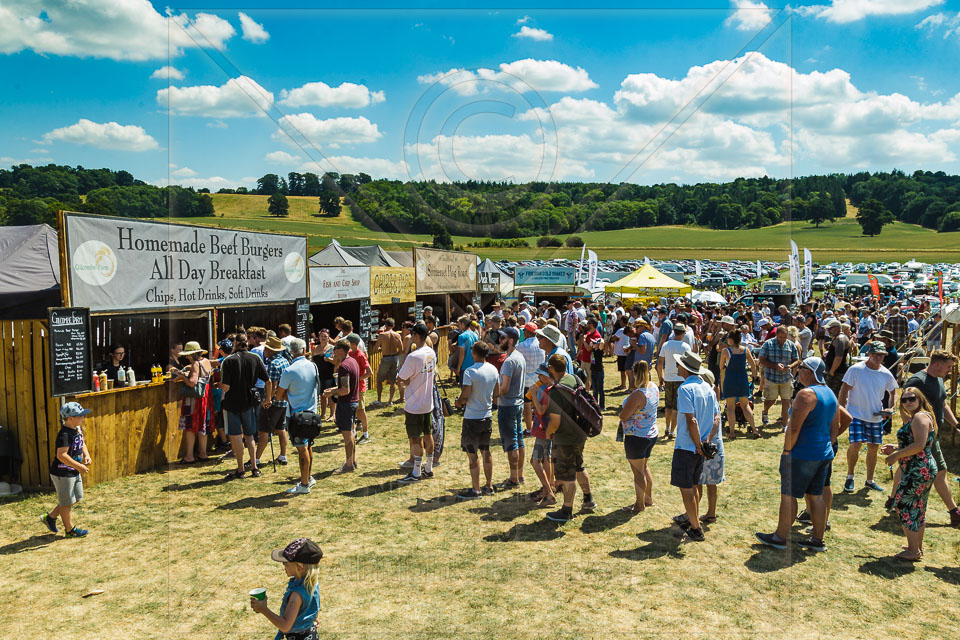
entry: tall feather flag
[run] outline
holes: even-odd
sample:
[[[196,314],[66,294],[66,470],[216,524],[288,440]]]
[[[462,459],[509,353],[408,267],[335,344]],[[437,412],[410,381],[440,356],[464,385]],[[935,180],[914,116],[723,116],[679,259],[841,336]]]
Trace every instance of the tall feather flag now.
[[[578,268],[577,273],[577,285],[579,286],[582,280],[582,275],[584,259],[586,248],[585,243],[582,247],[580,259]]]
[[[598,271],[598,256],[594,251],[590,250],[588,252],[588,288],[592,291],[596,286]]]
[[[798,247],[794,240],[790,239],[791,252],[790,257],[790,264],[791,286],[792,290],[799,292],[801,285],[799,281],[799,252]]]
[[[805,247],[803,251],[804,255],[804,300],[809,299],[812,295],[812,282],[813,278],[812,255],[809,249]]]

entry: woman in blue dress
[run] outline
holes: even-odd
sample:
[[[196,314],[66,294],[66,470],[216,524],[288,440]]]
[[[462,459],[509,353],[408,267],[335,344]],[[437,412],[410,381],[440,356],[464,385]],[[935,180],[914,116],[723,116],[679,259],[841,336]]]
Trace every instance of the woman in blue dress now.
[[[752,352],[741,345],[742,336],[739,331],[731,331],[727,336],[727,348],[722,351],[720,356],[721,392],[726,405],[728,428],[728,436],[731,440],[735,438],[736,416],[736,406],[739,405],[748,424],[750,435],[756,437],[760,435],[756,428],[754,416],[750,404],[749,380],[747,374],[747,367],[749,363],[753,378],[757,377],[757,362]]]

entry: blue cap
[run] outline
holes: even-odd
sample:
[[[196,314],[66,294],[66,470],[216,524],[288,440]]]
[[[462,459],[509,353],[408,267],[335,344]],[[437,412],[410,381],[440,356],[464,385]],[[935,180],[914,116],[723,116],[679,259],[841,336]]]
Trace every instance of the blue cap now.
[[[222,339],[218,344],[219,349],[223,352],[227,353],[231,353],[233,350],[233,341],[229,339]]]
[[[91,410],[85,409],[77,402],[68,402],[61,407],[60,412],[61,418],[78,417],[87,415],[91,413]]]
[[[520,341],[520,335],[517,329],[513,327],[507,327],[500,330],[501,335],[505,336],[514,340],[515,343]]]
[[[819,385],[825,384],[825,380],[824,375],[826,367],[824,362],[820,357],[812,356],[803,360],[803,365],[812,372]]]

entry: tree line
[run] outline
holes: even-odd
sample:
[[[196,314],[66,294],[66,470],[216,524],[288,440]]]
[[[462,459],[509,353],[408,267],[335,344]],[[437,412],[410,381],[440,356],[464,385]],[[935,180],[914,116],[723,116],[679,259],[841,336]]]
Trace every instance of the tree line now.
[[[91,169],[51,164],[39,167],[22,164],[0,170],[0,225],[56,224],[56,211],[67,210],[134,218],[187,217],[214,216],[214,207],[208,189],[195,190],[178,186],[156,187],[136,178],[125,170]]]
[[[915,171],[909,176],[901,171],[895,170],[888,173],[874,173],[862,172],[847,176],[844,184],[852,205],[872,209],[882,208],[894,219],[943,232],[960,231],[960,176],[950,175],[943,172]]]

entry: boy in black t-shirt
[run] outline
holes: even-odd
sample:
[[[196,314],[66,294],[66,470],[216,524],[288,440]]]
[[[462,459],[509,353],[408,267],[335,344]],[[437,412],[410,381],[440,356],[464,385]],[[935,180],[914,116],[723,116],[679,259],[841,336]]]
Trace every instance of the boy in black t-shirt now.
[[[60,412],[63,424],[56,437],[56,455],[51,464],[49,472],[57,493],[58,505],[54,510],[42,517],[42,522],[52,533],[57,533],[56,520],[58,516],[62,519],[66,537],[82,537],[87,535],[88,531],[75,527],[71,521],[71,506],[83,499],[83,491],[81,473],[87,474],[92,460],[85,443],[81,427],[85,416],[91,412],[74,401],[62,406]]]

